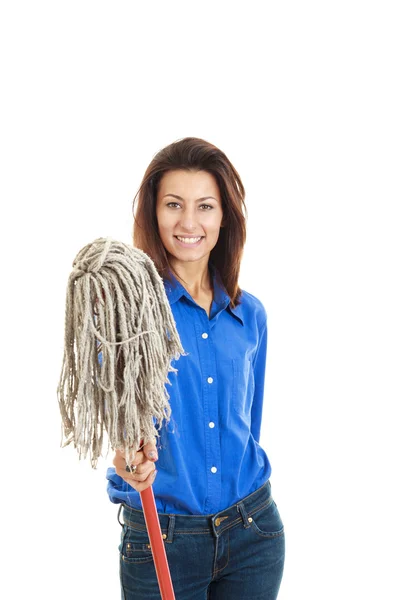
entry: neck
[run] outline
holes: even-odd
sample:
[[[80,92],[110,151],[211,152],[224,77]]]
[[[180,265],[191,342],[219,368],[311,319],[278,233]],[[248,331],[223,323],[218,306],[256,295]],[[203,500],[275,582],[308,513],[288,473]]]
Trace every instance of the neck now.
[[[192,262],[178,263],[170,262],[172,269],[173,267],[173,272],[178,281],[183,285],[192,296],[197,296],[202,293],[208,292],[213,289],[211,274],[209,272],[208,261],[201,264],[197,261]]]

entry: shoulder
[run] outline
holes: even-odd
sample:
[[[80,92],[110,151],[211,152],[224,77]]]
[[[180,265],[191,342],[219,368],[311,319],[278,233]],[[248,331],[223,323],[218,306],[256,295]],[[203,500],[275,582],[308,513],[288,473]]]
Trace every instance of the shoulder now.
[[[265,307],[263,303],[259,298],[247,291],[242,289],[242,292],[239,299],[240,304],[245,320],[252,321],[256,323],[259,330],[263,329],[266,325],[267,321],[267,312]]]

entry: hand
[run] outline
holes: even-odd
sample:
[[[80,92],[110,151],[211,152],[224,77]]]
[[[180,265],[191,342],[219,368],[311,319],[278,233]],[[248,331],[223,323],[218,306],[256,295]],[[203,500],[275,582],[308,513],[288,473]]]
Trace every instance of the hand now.
[[[132,487],[139,492],[143,491],[153,483],[157,472],[155,468],[155,461],[158,460],[158,455],[155,440],[143,446],[140,451],[132,452],[130,464],[132,466],[136,464],[137,468],[134,474],[126,471],[126,462],[124,453],[117,449],[113,461],[117,474]]]

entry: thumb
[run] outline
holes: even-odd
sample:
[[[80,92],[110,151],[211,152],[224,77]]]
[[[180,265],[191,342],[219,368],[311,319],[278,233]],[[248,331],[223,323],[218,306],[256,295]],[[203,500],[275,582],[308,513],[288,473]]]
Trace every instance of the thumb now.
[[[154,461],[158,460],[158,454],[156,446],[155,440],[149,442],[143,446],[143,451],[146,457],[150,460],[154,462]]]

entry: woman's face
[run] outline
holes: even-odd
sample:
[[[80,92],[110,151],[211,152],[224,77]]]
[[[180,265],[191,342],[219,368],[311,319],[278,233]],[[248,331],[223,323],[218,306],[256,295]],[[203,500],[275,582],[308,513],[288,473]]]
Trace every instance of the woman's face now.
[[[159,232],[162,242],[168,253],[179,262],[203,261],[208,263],[209,255],[218,240],[223,214],[221,199],[218,185],[213,175],[205,171],[196,171],[175,170],[165,173],[159,183],[157,197],[156,210]]]

